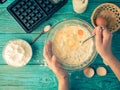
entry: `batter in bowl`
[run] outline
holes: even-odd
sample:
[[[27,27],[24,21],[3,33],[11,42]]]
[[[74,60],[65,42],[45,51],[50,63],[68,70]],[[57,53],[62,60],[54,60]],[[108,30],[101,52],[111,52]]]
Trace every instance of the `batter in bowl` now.
[[[87,38],[92,35],[90,31],[88,31],[85,27],[78,25],[66,25],[57,32],[56,33],[53,39],[53,50],[54,54],[58,57],[60,63],[64,64],[65,65],[78,66],[78,64],[81,64],[86,61],[90,59],[90,58],[94,52],[94,43],[93,39],[88,40],[86,43],[82,44],[80,43]]]

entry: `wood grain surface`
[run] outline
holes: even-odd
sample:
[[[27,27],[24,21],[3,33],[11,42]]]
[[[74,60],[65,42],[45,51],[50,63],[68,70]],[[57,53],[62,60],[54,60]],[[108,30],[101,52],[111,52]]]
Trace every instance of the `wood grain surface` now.
[[[80,14],[76,14],[73,10],[72,4],[72,0],[68,0],[67,4],[65,5],[48,20],[41,24],[39,26],[36,30],[29,34],[28,35],[8,12],[6,8],[10,3],[14,1],[15,0],[7,0],[4,4],[0,4],[0,90],[57,90],[58,84],[57,80],[55,76],[51,70],[46,66],[44,66],[43,49],[47,34],[45,34],[41,37],[39,39],[32,47],[33,51],[33,56],[29,63],[25,66],[20,68],[15,68],[7,65],[2,57],[2,52],[4,48],[4,47],[9,40],[16,39],[21,39],[25,40],[30,43],[40,32],[45,25],[50,24],[54,25],[60,21],[67,19],[74,18],[79,18],[84,20],[91,24],[90,18],[93,11],[100,4],[108,2],[113,3],[119,6],[120,8],[120,0],[89,0],[89,3],[87,9],[84,13]],[[91,66],[96,70],[96,68],[100,66],[104,66],[107,70],[107,75],[103,77],[99,77],[96,73],[93,78],[89,79],[87,78],[83,75],[83,71],[77,71],[69,74],[70,82],[70,89],[73,90],[120,90],[120,83],[117,79],[114,74],[109,67],[104,65],[102,60],[100,56],[98,55],[95,60]],[[120,60],[120,31],[118,31],[113,34],[112,49],[115,56]]]

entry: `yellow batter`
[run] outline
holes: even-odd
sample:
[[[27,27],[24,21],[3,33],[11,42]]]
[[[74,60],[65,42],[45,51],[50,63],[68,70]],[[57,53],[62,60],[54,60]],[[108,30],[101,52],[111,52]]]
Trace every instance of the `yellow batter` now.
[[[70,65],[75,66],[82,63],[87,60],[89,59],[93,52],[93,45],[94,47],[93,41],[92,39],[88,41],[82,45],[81,46],[81,42],[87,38],[87,37],[91,36],[91,33],[85,28],[81,26],[77,25],[72,25],[74,26],[69,25],[65,25],[64,27],[55,34],[53,41],[53,50],[54,54],[58,57],[61,63]]]

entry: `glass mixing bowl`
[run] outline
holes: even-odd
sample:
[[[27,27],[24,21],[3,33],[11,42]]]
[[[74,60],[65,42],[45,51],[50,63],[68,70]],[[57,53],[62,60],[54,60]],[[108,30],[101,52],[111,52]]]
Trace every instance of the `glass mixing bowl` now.
[[[70,25],[74,26],[78,25],[84,28],[89,31],[90,35],[92,35],[93,28],[91,28],[93,27],[89,25],[86,21],[79,19],[75,19],[77,18],[73,19],[64,20],[58,23],[51,28],[51,29],[48,33],[46,41],[51,41],[53,46],[54,43],[53,42],[55,36],[57,32],[61,30],[65,25]],[[62,64],[64,69],[68,71],[72,71],[81,70],[88,66],[93,62],[95,58],[97,53],[96,52],[94,41],[94,38],[91,39],[93,43],[93,51],[91,55],[88,59],[81,63],[77,62],[79,63],[74,64],[70,63],[72,64],[68,63],[70,64],[62,62],[62,59],[61,61],[59,56],[61,55],[57,55],[58,60],[57,61]],[[55,48],[53,47],[52,50],[55,55],[56,55],[56,54],[53,49]],[[66,52],[65,50],[64,52]],[[62,41],[62,38],[61,39]],[[86,54],[87,56],[87,53]]]

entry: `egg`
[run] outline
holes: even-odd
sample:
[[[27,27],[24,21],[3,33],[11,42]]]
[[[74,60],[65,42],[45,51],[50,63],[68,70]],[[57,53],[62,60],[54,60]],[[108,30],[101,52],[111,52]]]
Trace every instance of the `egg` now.
[[[84,75],[89,78],[92,78],[94,76],[94,72],[95,73],[93,68],[89,67],[88,67],[84,69]]]
[[[107,74],[107,70],[103,67],[98,67],[96,72],[98,72],[96,73],[100,76],[105,76]]]
[[[97,26],[107,26],[107,21],[102,17],[97,17],[96,22]]]

